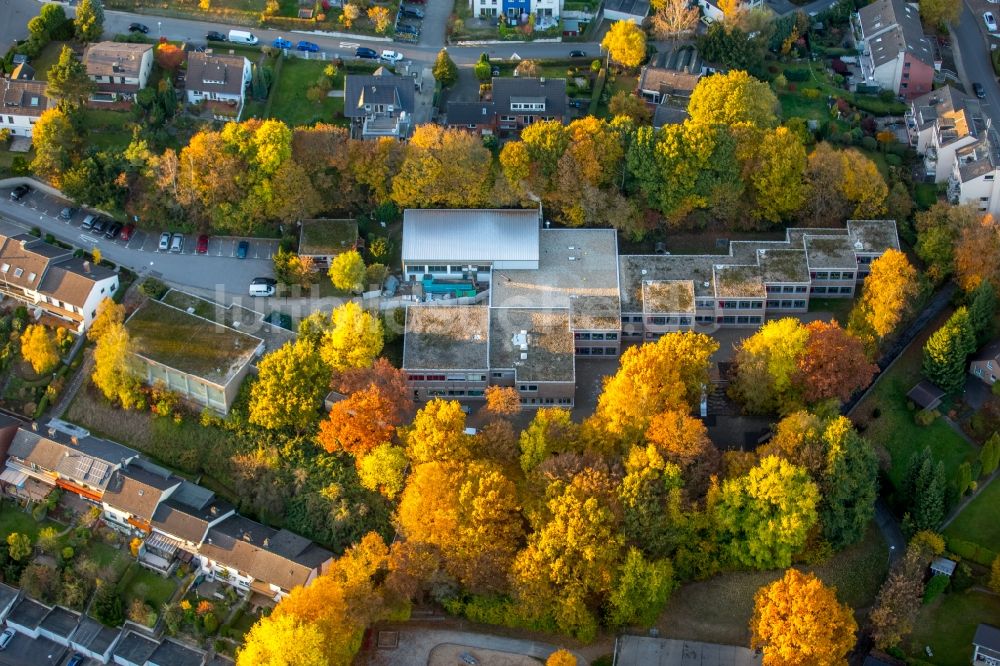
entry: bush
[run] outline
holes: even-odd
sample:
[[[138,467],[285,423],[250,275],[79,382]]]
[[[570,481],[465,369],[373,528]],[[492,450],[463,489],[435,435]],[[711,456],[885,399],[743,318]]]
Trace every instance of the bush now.
[[[923,427],[930,426],[937,418],[940,414],[935,410],[922,409],[915,414],[914,419],[917,424]]]
[[[885,159],[888,165],[893,166],[902,166],[902,158],[898,155],[889,153],[885,155]]]
[[[963,559],[972,561],[983,566],[989,567],[997,556],[995,552],[978,544],[960,539],[954,538],[948,538],[948,550]]]
[[[960,593],[970,588],[975,582],[972,570],[966,563],[962,562],[957,565],[951,580],[952,591]]]
[[[878,145],[877,141],[874,137],[866,136],[861,139],[861,146],[866,150],[873,151],[877,149]]]
[[[787,69],[784,73],[785,78],[789,81],[798,82],[803,82],[809,80],[811,77],[811,73],[808,69],[800,68],[795,69]]]
[[[936,573],[926,585],[923,598],[923,603],[928,604],[945,591],[950,582],[950,578],[946,575]]]
[[[139,287],[141,292],[148,297],[158,300],[162,298],[170,288],[165,283],[155,278],[149,277],[144,280]]]

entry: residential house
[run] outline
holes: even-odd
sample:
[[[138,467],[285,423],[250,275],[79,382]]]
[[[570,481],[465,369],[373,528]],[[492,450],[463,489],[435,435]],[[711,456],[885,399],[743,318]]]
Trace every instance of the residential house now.
[[[446,113],[447,127],[454,129],[462,129],[471,131],[482,136],[488,136],[496,133],[497,125],[497,116],[495,112],[493,103],[489,101],[471,102],[448,101]]]
[[[151,532],[153,515],[161,502],[169,498],[181,486],[183,479],[172,475],[170,471],[142,459],[138,459],[114,473],[102,498],[103,518],[116,529],[130,535],[147,535]]]
[[[250,371],[253,363],[264,351],[264,339],[218,322],[212,321],[159,301],[149,300],[139,307],[125,323],[134,345],[134,355],[141,363],[145,382],[151,385],[161,383],[186,398],[223,414],[227,413],[237,395],[242,381]]]
[[[1000,171],[1000,139],[991,132],[989,136],[982,141],[956,150],[955,155],[956,159],[948,182],[947,195],[950,202],[956,205],[973,205],[982,213],[989,213],[995,216],[1000,214],[1000,180],[997,176]]]
[[[338,255],[351,250],[355,250],[358,246],[358,226],[355,219],[314,219],[301,221],[298,255],[303,258],[309,258],[317,268],[326,271],[334,258]]]
[[[69,644],[70,649],[80,653],[89,658],[104,664],[108,663],[111,658],[111,652],[117,640],[122,633],[122,629],[114,629],[107,627],[84,614],[75,632],[71,636]]]
[[[525,24],[531,15],[535,15],[536,29],[543,29],[559,20],[564,0],[468,0],[473,16],[480,18],[490,18],[502,16],[511,24]]]
[[[60,422],[50,421],[47,427],[41,428],[36,421],[30,428],[22,427],[17,430],[9,447],[5,473],[9,478],[13,475],[24,475],[6,486],[20,497],[20,491],[27,486],[26,482],[29,477],[45,488],[59,487],[94,503],[100,503],[111,481],[113,474],[138,456],[137,451],[108,440],[96,438],[83,431],[76,435],[56,427]]]
[[[987,624],[979,624],[974,635],[973,641],[974,652],[972,658],[972,662],[973,666],[1000,666],[1000,628],[995,627]]]
[[[697,4],[701,8],[702,14],[706,19],[707,23],[724,20],[725,16],[718,0],[697,0]],[[747,2],[741,3],[741,7],[749,9],[764,7],[764,0],[748,0]]]
[[[91,97],[92,101],[107,102],[133,98],[138,91],[146,87],[154,59],[153,46],[149,44],[116,42],[105,41],[90,45],[85,49],[83,60],[88,77],[96,83],[96,93]]]
[[[187,59],[187,71],[185,77],[185,86],[187,101],[191,104],[204,103],[212,109],[214,117],[223,120],[238,119],[241,115],[246,97],[246,90],[252,78],[252,66],[250,60],[241,55],[221,54],[209,50],[205,52],[192,52]]]
[[[411,135],[413,128],[413,115],[415,107],[415,82],[410,78],[393,74],[383,67],[379,67],[372,75],[349,75],[345,76],[344,115],[351,120],[352,136],[363,139],[373,139],[388,137],[404,140]]]
[[[10,77],[13,80],[30,81],[35,79],[35,69],[27,62],[21,62],[16,65],[12,71]]]
[[[160,571],[169,571],[174,564],[175,558],[190,562],[204,541],[210,528],[235,514],[235,507],[224,500],[217,498],[213,492],[193,483],[185,481],[170,497],[159,502],[150,521],[151,533],[144,543],[144,552],[149,554],[144,559]]]
[[[84,333],[96,317],[98,306],[103,299],[112,297],[119,287],[118,275],[114,271],[73,256],[72,251],[45,242],[26,233],[11,237],[0,235],[0,293],[26,304],[35,317],[47,323],[61,325],[77,333]]]
[[[970,363],[970,373],[985,383],[992,386],[997,380],[998,375],[1000,375],[1000,340],[994,340],[980,349],[973,358]]]
[[[9,129],[13,136],[31,137],[33,132],[33,126],[44,111],[55,106],[55,102],[46,95],[47,83],[40,81],[13,79],[0,79],[0,130]]]
[[[553,79],[526,77],[493,77],[492,82],[492,100],[494,112],[497,116],[497,126],[502,135],[516,135],[525,127],[537,121],[550,120],[565,122],[567,112],[566,79]]]
[[[908,3],[903,0],[876,0],[872,4],[862,7],[853,18],[856,35],[861,51],[860,63],[865,84],[876,85],[908,99],[913,99],[933,90],[934,73],[941,65],[935,54],[933,41],[924,34],[917,5]]]
[[[650,5],[649,0],[605,0],[603,12],[605,20],[612,21],[629,21],[641,26],[644,20],[649,13]]]
[[[278,602],[295,587],[308,585],[332,564],[333,554],[310,540],[283,529],[276,530],[242,517],[234,515],[212,526],[198,550],[202,571],[218,580],[222,580],[244,592],[253,591]]]
[[[910,144],[923,157],[924,173],[938,183],[945,182],[952,176],[957,159],[957,151],[988,140],[988,135],[991,129],[991,119],[983,110],[980,101],[959,91],[949,84],[910,101],[910,110],[905,115],[905,122]]]
[[[691,96],[705,69],[696,48],[692,46],[686,46],[669,53],[657,56],[652,64],[642,68],[637,87],[638,95],[653,106],[653,125],[657,128],[667,124],[680,124],[688,117],[687,108]]]

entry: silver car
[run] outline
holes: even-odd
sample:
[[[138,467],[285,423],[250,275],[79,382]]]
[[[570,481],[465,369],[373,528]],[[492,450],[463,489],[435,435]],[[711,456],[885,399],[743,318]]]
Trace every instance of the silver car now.
[[[168,232],[164,232],[160,234],[158,249],[161,251],[168,251],[170,246],[171,234]]]
[[[170,252],[175,253],[182,253],[183,249],[184,239],[183,234],[175,233],[171,239]]]

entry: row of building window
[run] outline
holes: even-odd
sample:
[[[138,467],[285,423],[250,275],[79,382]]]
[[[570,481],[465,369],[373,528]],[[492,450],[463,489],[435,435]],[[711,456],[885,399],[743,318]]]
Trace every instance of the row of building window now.
[[[853,287],[829,287],[817,286],[812,288],[812,293],[817,294],[843,294],[848,295],[852,294],[854,290]]]
[[[467,390],[455,389],[456,390],[430,389],[427,392],[428,396],[435,397],[440,397],[444,396],[453,397],[462,397],[466,396],[471,397],[481,397],[485,394],[484,390],[471,389]],[[418,397],[415,391],[415,399],[419,398]]]
[[[852,272],[830,271],[814,271],[810,273],[811,278],[816,279],[847,280],[851,280],[855,279],[855,274]]]
[[[755,300],[756,301],[719,301],[719,307],[723,309],[761,309],[763,306],[763,302]]]
[[[806,307],[806,300],[767,300],[767,308],[792,309],[800,309]]]
[[[469,265],[409,265],[405,267],[407,273],[463,273],[469,270]],[[475,267],[476,272],[488,272],[492,269],[490,265],[480,265]]]
[[[722,324],[757,324],[761,323],[762,319],[760,316],[721,316],[716,318],[716,322]]]
[[[803,285],[799,286],[792,286],[784,285],[786,286],[769,285],[765,287],[768,294],[776,293],[785,293],[789,294],[794,293],[807,293],[807,286]]]
[[[666,325],[690,325],[692,319],[688,316],[682,316],[678,317],[648,317],[648,324],[661,326]]]
[[[582,333],[575,333],[574,336],[576,340],[609,340],[611,341],[618,340],[618,334],[613,332],[605,333],[588,333],[584,332]]]
[[[618,352],[618,349],[614,347],[584,347],[576,349],[576,354],[583,356],[600,356],[604,355],[611,356],[617,356]]]

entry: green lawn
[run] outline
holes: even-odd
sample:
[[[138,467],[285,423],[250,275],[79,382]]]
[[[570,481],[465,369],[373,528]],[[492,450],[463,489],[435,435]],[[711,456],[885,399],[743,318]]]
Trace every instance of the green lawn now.
[[[938,186],[934,183],[916,183],[914,186],[914,200],[919,210],[926,210],[933,206],[938,200]]]
[[[925,341],[951,314],[950,309],[929,325],[888,371],[879,378],[875,387],[850,415],[864,430],[864,434],[873,444],[884,446],[891,456],[891,466],[888,475],[893,485],[898,488],[906,471],[909,457],[929,445],[936,459],[944,463],[947,479],[952,480],[960,464],[975,457],[975,450],[940,418],[927,427],[918,426],[914,420],[914,412],[909,409],[906,393],[921,379],[922,348]]]
[[[57,62],[63,47],[68,42],[62,42],[52,41],[45,46],[37,57],[32,60],[30,64],[35,70],[35,79],[43,81],[47,80],[47,73],[49,68]]]
[[[81,557],[87,557],[92,560],[101,568],[107,567],[111,567],[114,572],[115,580],[121,577],[127,568],[131,560],[130,556],[126,555],[124,551],[115,548],[95,537],[89,545],[84,550],[81,554]]]
[[[277,88],[273,91],[274,97],[270,117],[282,120],[291,127],[310,125],[320,122],[332,122],[343,117],[344,101],[342,97],[326,97],[317,104],[306,99],[306,92],[323,75],[323,71],[331,63],[319,60],[306,60],[298,58],[287,58],[283,63],[277,81],[273,84]],[[344,77],[343,72],[338,72],[334,80],[332,90],[343,91]]]
[[[707,581],[688,583],[675,591],[656,625],[663,637],[705,641],[736,645],[747,645],[750,637],[748,627],[753,608],[753,598],[757,590],[783,576],[783,570],[740,572],[718,575]],[[889,550],[873,522],[861,542],[836,554],[826,563],[812,567],[799,567],[814,573],[826,583],[837,588],[838,599],[861,611],[871,605],[887,571]]]
[[[130,144],[132,135],[130,127],[134,122],[132,114],[128,112],[103,109],[83,109],[82,114],[83,124],[87,143],[102,149],[111,149],[124,150]]]
[[[1000,551],[1000,522],[997,515],[997,508],[1000,504],[1000,482],[994,481],[961,512],[945,531],[945,535],[980,544],[994,551]]]
[[[930,646],[934,654],[932,662],[940,666],[965,666],[971,662],[971,641],[979,623],[999,624],[1000,620],[1000,597],[970,590],[966,593],[945,595],[922,609],[914,625],[914,631],[905,642],[909,655],[927,660],[923,647]]]
[[[120,582],[118,588],[123,597],[126,610],[134,598],[140,598],[147,602],[152,608],[159,612],[163,604],[169,601],[177,586],[174,578],[166,578],[142,567],[137,563],[132,563],[130,567]]]
[[[810,298],[809,307],[809,312],[828,312],[833,313],[834,317],[842,326],[846,326],[849,314],[855,302],[853,298]]]
[[[14,532],[26,534],[31,538],[32,542],[36,541],[39,531],[44,527],[53,527],[61,531],[64,527],[52,521],[46,520],[39,523],[33,517],[10,502],[0,502],[0,534],[5,536]]]

